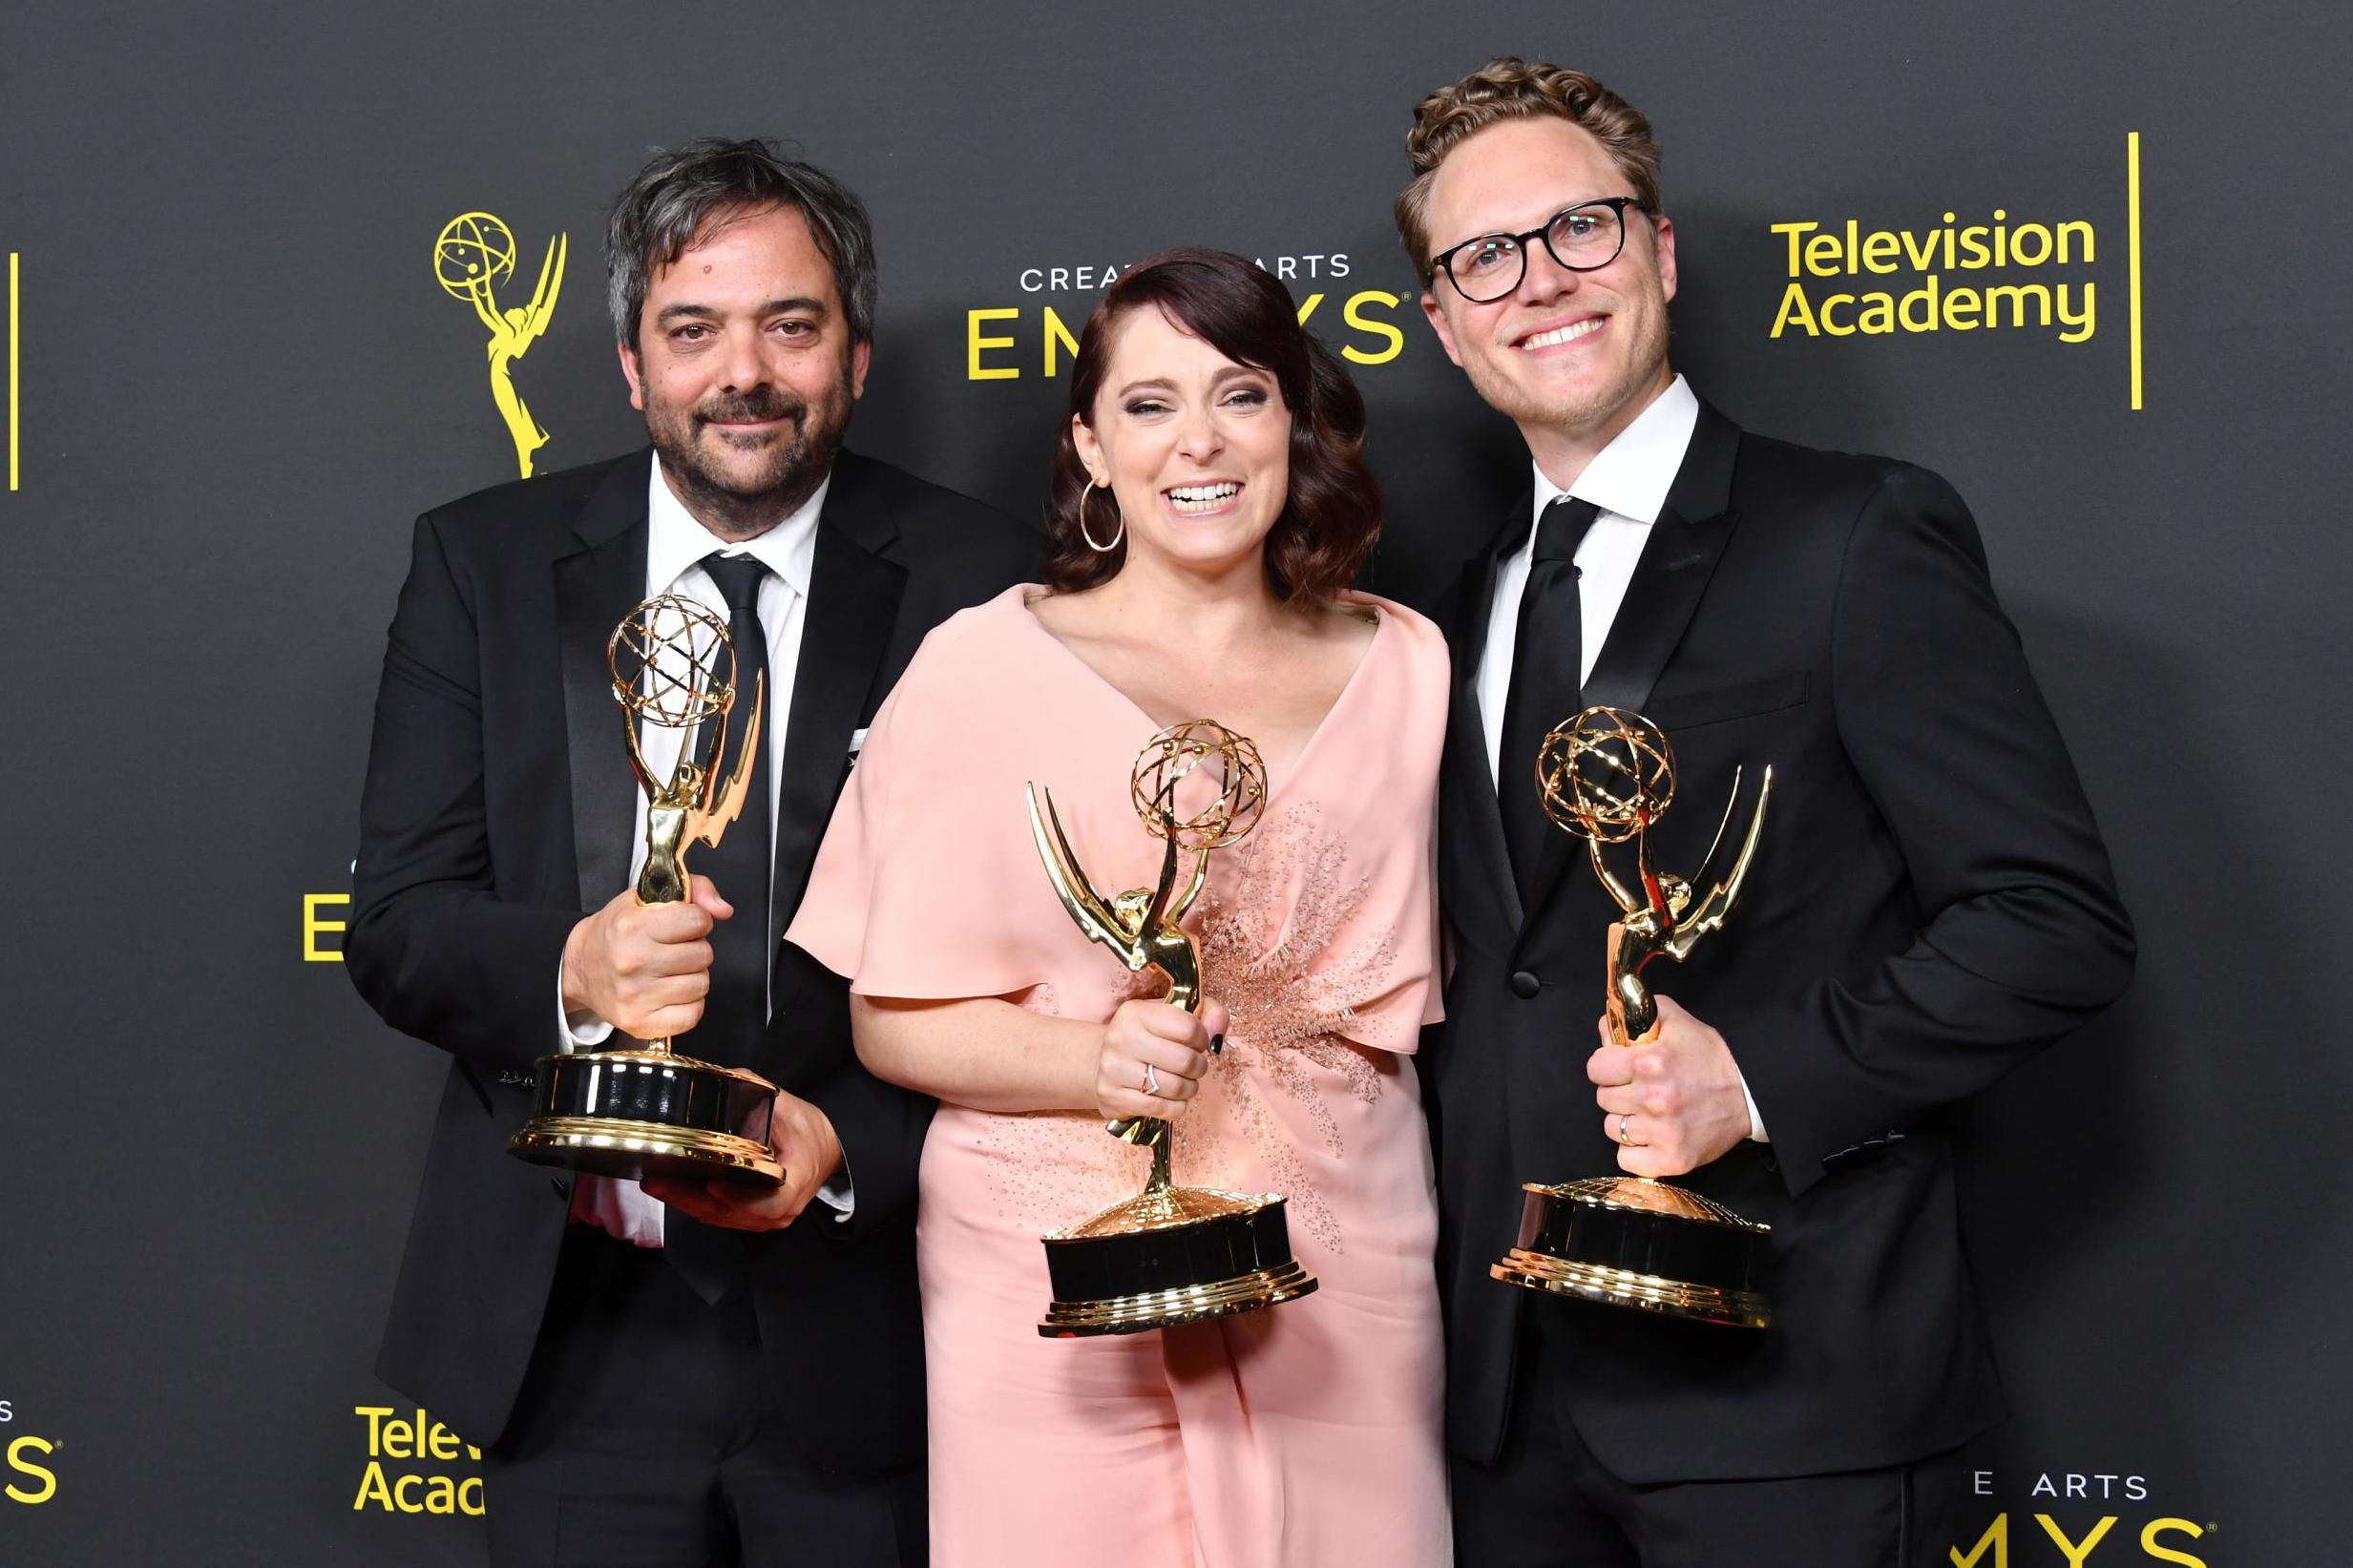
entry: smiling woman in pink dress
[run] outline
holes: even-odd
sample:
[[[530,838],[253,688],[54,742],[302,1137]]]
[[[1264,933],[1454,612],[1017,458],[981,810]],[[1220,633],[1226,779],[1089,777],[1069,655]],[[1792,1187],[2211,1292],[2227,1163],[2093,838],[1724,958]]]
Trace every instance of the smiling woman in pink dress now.
[[[1448,667],[1437,629],[1403,607],[1346,590],[1379,528],[1379,493],[1360,464],[1363,405],[1337,364],[1300,328],[1284,287],[1242,257],[1183,250],[1137,265],[1111,287],[1082,334],[1052,493],[1047,585],[1013,589],[935,630],[876,718],[788,938],[851,981],[856,1046],[872,1072],[940,1099],[922,1161],[918,1249],[929,1369],[933,1561],[946,1568],[1437,1567],[1448,1563],[1431,1162],[1411,1052],[1439,1007],[1432,837]],[[1046,1342],[1035,1328],[1050,1292],[1040,1237],[1140,1189],[1149,1156],[1105,1136],[1105,1117],[1173,1117],[1180,1181],[1288,1195],[1292,1244],[1321,1289],[1276,1308],[1131,1336]],[[1066,917],[1038,859],[1025,812],[1024,783],[1048,784],[1080,862],[1104,890],[1153,884],[1163,847],[1139,826],[1127,794],[1135,753],[1163,725],[1206,716],[1253,739],[1267,763],[1271,793],[1258,829],[1216,857],[1187,926],[1200,937],[1208,1005],[1199,1019],[1161,1001]]]

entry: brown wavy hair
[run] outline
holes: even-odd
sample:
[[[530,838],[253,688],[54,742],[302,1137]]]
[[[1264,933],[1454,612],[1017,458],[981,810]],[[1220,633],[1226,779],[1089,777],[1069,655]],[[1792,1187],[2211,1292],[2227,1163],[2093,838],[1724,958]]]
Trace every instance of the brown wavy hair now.
[[[1129,313],[1150,306],[1229,359],[1273,375],[1291,417],[1289,494],[1263,546],[1268,583],[1277,598],[1295,607],[1325,602],[1354,582],[1376,540],[1382,520],[1381,491],[1361,461],[1366,420],[1363,400],[1338,361],[1301,325],[1288,290],[1260,265],[1230,252],[1187,248],[1166,252],[1135,264],[1113,283],[1087,321],[1072,366],[1069,412],[1090,427],[1118,326]],[[1109,581],[1124,565],[1125,542],[1098,554],[1082,537],[1081,504],[1089,479],[1067,419],[1061,427],[1046,509],[1047,546],[1042,579],[1054,592],[1078,592]],[[1089,509],[1099,516],[1103,509],[1099,495]]]
[[[1549,116],[1568,120],[1598,139],[1647,212],[1660,214],[1660,150],[1649,120],[1629,103],[1586,73],[1505,55],[1426,95],[1416,107],[1406,144],[1414,178],[1396,201],[1395,220],[1402,242],[1424,287],[1434,281],[1427,223],[1429,194],[1439,167],[1453,149],[1477,132],[1506,119]]]

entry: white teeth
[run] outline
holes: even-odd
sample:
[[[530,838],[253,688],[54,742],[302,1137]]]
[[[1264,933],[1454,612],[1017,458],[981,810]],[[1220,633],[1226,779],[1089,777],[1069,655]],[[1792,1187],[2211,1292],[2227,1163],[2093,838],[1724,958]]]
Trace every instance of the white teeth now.
[[[1573,341],[1598,329],[1606,318],[1594,317],[1562,328],[1535,335],[1523,340],[1520,346],[1524,349],[1535,349]]]
[[[1214,485],[1172,488],[1166,493],[1179,512],[1213,510],[1237,495],[1241,487],[1238,483],[1226,482]]]

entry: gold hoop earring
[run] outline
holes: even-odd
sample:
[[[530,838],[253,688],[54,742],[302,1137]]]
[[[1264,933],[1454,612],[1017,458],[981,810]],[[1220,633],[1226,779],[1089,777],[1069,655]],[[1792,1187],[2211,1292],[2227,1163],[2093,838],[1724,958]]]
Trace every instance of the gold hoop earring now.
[[[1107,554],[1117,549],[1124,542],[1124,513],[1120,515],[1118,528],[1111,541],[1101,544],[1097,543],[1088,526],[1087,504],[1096,486],[1090,479],[1082,491],[1078,510],[1078,520],[1082,538],[1090,549],[1101,554]],[[1118,504],[1114,495],[1115,511]]]

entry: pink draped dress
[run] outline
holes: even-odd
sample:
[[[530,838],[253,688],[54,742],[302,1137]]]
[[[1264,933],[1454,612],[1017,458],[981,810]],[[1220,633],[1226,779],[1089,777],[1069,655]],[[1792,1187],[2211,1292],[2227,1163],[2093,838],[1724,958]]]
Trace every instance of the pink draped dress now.
[[[993,1114],[942,1103],[920,1166],[918,1253],[928,1358],[933,1562],[944,1568],[1440,1568],[1451,1560],[1440,1432],[1442,1359],[1435,1278],[1433,1170],[1412,1056],[1420,1026],[1439,1017],[1433,818],[1449,670],[1442,636],[1424,618],[1383,599],[1350,596],[1378,624],[1355,672],[1300,757],[1276,777],[1257,829],[1212,858],[1208,886],[1185,922],[1201,939],[1206,993],[1231,1010],[1227,1045],[1176,1129],[1175,1178],[1184,1184],[1286,1194],[1293,1250],[1321,1284],[1314,1295],[1246,1315],[1129,1336],[1047,1341],[1035,1328],[1050,1295],[1040,1236],[1140,1190],[1149,1155],[1109,1138],[1093,1113]],[[1151,985],[1082,935],[1060,905],[1031,839],[1023,784],[1048,787],[1082,868],[1105,895],[1157,881],[1163,847],[1140,826],[1127,792],[1135,754],[1159,725],[1043,628],[1020,586],[934,631],[875,719],[787,937],[869,994],[903,998],[1000,997],[1040,1013],[1099,1021]]]

